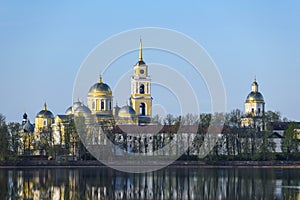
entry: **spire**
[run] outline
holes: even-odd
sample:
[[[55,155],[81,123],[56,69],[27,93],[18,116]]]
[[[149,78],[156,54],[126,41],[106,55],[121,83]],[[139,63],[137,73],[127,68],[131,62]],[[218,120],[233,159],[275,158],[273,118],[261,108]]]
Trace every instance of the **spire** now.
[[[252,92],[258,92],[258,84],[256,80],[256,76],[255,75],[254,82],[252,84]]]
[[[139,61],[143,61],[142,54],[142,40],[140,37],[140,41],[139,54]]]
[[[23,120],[27,120],[27,114],[26,111],[23,115]]]
[[[102,75],[100,74],[98,82],[101,83],[103,83],[102,79]]]
[[[44,110],[47,110],[47,105],[45,101],[44,106]]]

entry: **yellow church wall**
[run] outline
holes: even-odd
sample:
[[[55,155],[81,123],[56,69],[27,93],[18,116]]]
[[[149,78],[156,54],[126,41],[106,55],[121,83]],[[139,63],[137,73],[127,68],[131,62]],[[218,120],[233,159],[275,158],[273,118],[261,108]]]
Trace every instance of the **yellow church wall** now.
[[[38,132],[42,130],[43,129],[50,128],[52,123],[52,119],[50,118],[45,118],[37,117],[35,120],[35,132]]]
[[[151,106],[152,108],[152,103],[151,99],[140,99],[142,100],[138,99],[140,100],[131,99],[133,109],[135,110],[136,114],[136,115],[140,115],[140,105],[141,103],[145,103],[146,106],[145,111],[146,113],[145,114],[146,116],[150,116],[152,115],[151,110],[152,112]]]

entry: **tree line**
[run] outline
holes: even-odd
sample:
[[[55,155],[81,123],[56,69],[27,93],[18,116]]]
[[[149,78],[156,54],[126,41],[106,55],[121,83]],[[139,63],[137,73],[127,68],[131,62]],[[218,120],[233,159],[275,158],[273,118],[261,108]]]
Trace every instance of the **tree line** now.
[[[272,133],[273,132],[271,122],[289,122],[288,118],[282,118],[280,112],[267,111],[263,117],[267,128],[263,131],[259,131],[254,127],[241,127],[241,119],[243,114],[238,108],[229,113],[199,114],[201,115],[187,114],[183,116],[174,116],[170,114],[163,118],[157,115],[153,117],[153,122],[163,125],[177,127],[181,125],[197,125],[199,128],[193,143],[192,148],[198,150],[204,143],[204,137],[210,124],[213,124],[220,121],[224,122],[223,130],[221,135],[217,140],[216,144],[210,152],[204,159],[215,160],[272,160],[276,159],[281,160],[296,160],[300,159],[299,147],[299,139],[297,129],[300,128],[298,123],[294,122],[290,122],[288,127],[284,132],[284,136],[281,140],[281,145],[282,153],[275,152],[275,146]],[[80,159],[91,159],[92,157],[85,148],[76,131],[74,120],[66,128],[64,139],[65,141],[64,147],[61,145],[52,146],[51,143],[53,139],[51,129],[47,130],[48,138],[41,139],[40,148],[45,149],[47,154],[53,156],[70,152],[75,145],[78,150]],[[7,160],[16,160],[19,154],[18,150],[21,145],[19,132],[22,128],[21,123],[13,122],[6,123],[4,115],[0,114],[0,161]],[[186,159],[199,159],[190,155],[191,148],[182,156]]]

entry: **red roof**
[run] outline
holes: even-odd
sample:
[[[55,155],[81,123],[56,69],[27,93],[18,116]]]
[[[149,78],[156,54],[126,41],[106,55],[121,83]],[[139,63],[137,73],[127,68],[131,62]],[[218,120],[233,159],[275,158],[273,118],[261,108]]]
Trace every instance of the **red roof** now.
[[[114,128],[113,132],[116,133],[130,133],[134,134],[134,133],[138,134],[143,133],[147,134],[166,133],[205,133],[207,132],[207,128],[201,126],[195,125],[181,125],[178,130],[178,127],[174,125],[145,125],[141,126],[137,125],[118,125]],[[221,133],[223,129],[223,126],[213,126],[211,127],[210,128],[211,132],[216,133]]]

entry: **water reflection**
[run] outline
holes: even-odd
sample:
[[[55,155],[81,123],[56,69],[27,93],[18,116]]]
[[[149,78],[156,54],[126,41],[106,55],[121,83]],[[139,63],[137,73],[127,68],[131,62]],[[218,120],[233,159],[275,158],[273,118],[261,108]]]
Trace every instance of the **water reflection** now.
[[[84,168],[82,169],[24,169],[20,170],[6,169],[0,169],[0,199],[52,199],[56,200],[69,199],[244,199],[300,199],[300,169],[212,169],[190,168],[168,168],[154,172],[142,174],[132,174],[121,172],[108,168]]]

